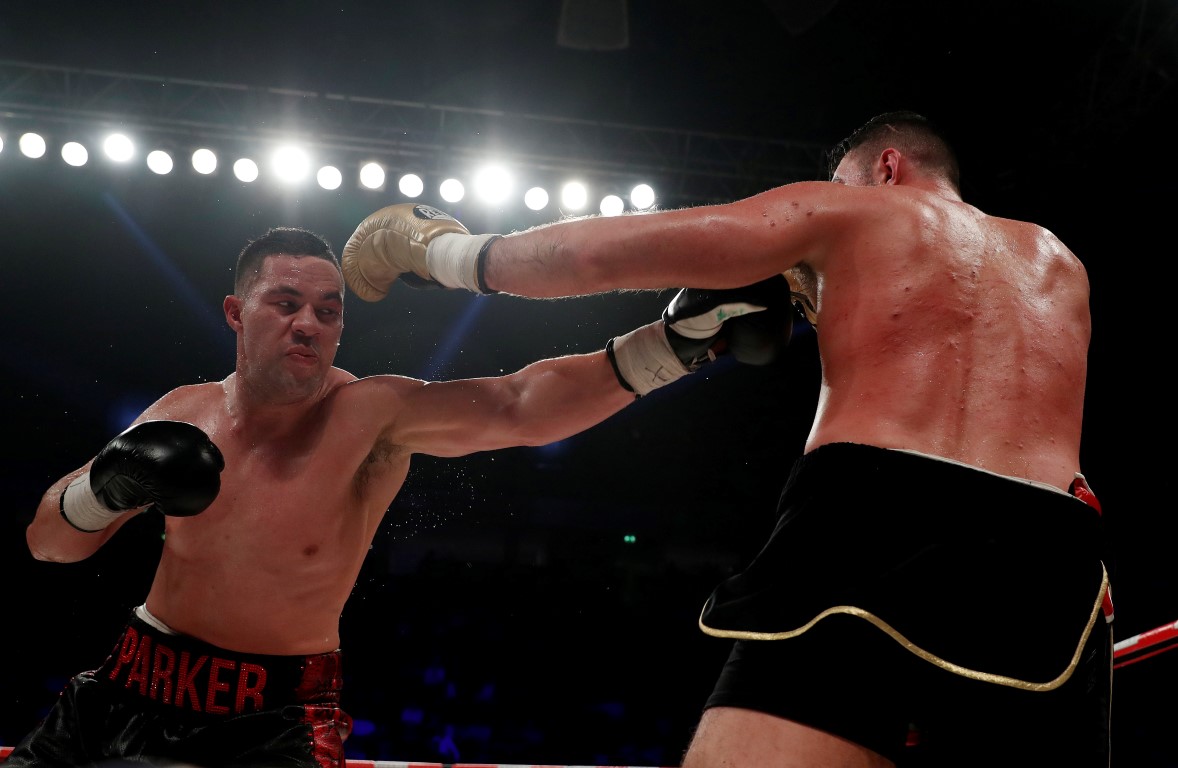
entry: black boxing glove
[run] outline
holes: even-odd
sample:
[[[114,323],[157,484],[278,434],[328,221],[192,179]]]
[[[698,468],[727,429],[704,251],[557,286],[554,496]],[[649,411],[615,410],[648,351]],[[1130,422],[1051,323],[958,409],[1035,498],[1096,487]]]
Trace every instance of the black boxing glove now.
[[[606,349],[620,383],[640,396],[669,383],[728,352],[739,362],[760,365],[770,363],[791,340],[793,319],[788,282],[779,274],[754,284],[732,289],[682,289],[663,312],[663,320],[611,340]]]
[[[789,283],[783,275],[779,274],[753,284],[733,289],[685,289],[679,292],[664,312],[668,343],[691,371],[723,354],[731,354],[738,362],[755,365],[766,365],[772,362],[789,343],[792,337],[793,321]]]
[[[143,507],[152,507],[165,515],[188,516],[200,513],[212,503],[220,489],[220,473],[224,467],[223,455],[205,433],[194,425],[180,421],[159,420],[143,422],[128,429],[110,441],[95,458],[89,470],[69,484],[60,497],[61,515],[74,527],[85,532],[100,531],[126,512]]]

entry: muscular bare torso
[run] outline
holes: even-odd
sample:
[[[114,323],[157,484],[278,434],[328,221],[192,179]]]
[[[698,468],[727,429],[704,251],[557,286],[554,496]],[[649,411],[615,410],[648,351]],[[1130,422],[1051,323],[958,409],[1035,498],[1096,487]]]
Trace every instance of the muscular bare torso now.
[[[146,602],[151,613],[172,628],[234,651],[276,654],[313,654],[339,647],[338,621],[377,528],[408,472],[409,455],[388,444],[361,415],[364,409],[349,409],[344,386],[351,378],[336,370],[333,391],[282,432],[264,440],[232,414],[223,382],[182,387],[161,400],[146,416],[190,421],[208,433],[226,458],[216,502],[198,516],[167,519],[162,558]]]
[[[799,267],[817,285],[818,335],[823,375],[817,411],[806,449],[841,440],[914,450],[963,462],[994,472],[1066,488],[1079,468],[1079,450],[1090,327],[1089,288],[1084,270],[1072,253],[1049,231],[1032,224],[989,216],[966,204],[915,189],[884,187],[858,190],[878,197],[875,216],[853,228],[828,254]]]

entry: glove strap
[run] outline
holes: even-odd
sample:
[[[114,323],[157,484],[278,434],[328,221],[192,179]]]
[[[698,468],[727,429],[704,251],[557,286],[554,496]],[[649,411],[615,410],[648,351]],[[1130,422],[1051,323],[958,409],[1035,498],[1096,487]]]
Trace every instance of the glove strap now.
[[[429,241],[426,251],[426,264],[432,278],[447,288],[463,288],[479,294],[497,293],[486,286],[484,262],[489,244],[501,236],[494,234],[472,235],[457,233],[443,233]]]
[[[130,510],[112,511],[96,497],[90,485],[90,473],[86,472],[74,480],[64,489],[59,498],[59,510],[66,522],[74,528],[85,533],[100,532]]]
[[[659,320],[637,329],[627,334],[611,339],[606,348],[607,354],[622,386],[640,397],[658,388],[669,384],[690,372],[676,354],[667,339],[664,322]]]

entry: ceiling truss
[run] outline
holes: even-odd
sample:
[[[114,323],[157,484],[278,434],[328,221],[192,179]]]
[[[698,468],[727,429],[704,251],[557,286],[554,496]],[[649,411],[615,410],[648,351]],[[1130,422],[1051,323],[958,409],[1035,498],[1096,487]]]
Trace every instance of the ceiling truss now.
[[[585,120],[351,95],[14,62],[0,60],[0,130],[39,125],[43,131],[112,128],[140,133],[179,150],[214,141],[257,145],[258,141],[299,140],[314,149],[357,160],[377,160],[393,172],[412,170],[420,174],[459,173],[459,169],[495,157],[512,167],[553,176],[575,175],[624,193],[637,181],[653,182],[666,205],[692,205],[737,199],[785,182],[821,177],[825,171],[825,149],[817,144]]]

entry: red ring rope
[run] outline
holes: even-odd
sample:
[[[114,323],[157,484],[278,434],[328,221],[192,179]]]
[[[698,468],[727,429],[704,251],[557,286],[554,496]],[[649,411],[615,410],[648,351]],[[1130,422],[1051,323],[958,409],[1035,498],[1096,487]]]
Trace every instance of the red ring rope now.
[[[1158,627],[1118,642],[1114,646],[1114,670],[1160,654],[1178,646],[1178,621]]]

